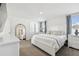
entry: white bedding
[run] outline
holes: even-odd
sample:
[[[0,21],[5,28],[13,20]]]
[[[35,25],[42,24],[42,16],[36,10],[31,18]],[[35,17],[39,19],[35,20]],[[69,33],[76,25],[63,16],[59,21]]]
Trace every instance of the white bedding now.
[[[57,35],[44,34],[37,34],[39,35],[34,35],[32,38],[31,43],[32,41],[32,44],[36,42],[34,41],[38,42],[43,43],[43,44],[48,46],[52,48],[52,46],[55,50],[56,53],[64,44],[66,40],[66,35],[57,36]]]

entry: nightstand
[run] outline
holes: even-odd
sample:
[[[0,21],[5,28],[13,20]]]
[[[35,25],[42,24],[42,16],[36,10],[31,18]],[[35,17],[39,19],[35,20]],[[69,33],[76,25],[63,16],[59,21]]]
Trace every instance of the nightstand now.
[[[71,35],[69,35],[68,38],[68,46],[74,48],[79,49],[79,36]]]

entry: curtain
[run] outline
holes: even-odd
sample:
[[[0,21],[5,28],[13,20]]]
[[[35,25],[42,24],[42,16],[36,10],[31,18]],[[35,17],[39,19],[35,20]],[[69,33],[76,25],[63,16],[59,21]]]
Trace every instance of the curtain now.
[[[71,15],[68,15],[67,18],[67,38],[68,40],[68,35],[71,34],[71,24],[72,26],[71,21]]]
[[[40,26],[40,32],[42,33],[46,33],[47,31],[47,21],[41,21],[40,24],[39,28]]]

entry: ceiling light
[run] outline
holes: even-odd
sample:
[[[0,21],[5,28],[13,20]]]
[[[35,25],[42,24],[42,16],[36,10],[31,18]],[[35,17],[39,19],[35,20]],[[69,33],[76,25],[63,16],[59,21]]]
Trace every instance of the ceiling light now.
[[[40,15],[44,13],[42,12],[40,12]]]

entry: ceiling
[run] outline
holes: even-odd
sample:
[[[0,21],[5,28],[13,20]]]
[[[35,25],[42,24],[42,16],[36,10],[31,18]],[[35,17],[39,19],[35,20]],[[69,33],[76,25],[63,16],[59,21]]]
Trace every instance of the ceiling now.
[[[27,18],[39,17],[40,15],[40,11],[41,12],[43,13],[41,15],[47,17],[55,17],[61,15],[69,15],[70,14],[79,12],[79,3],[8,3],[7,5],[8,13],[11,15],[19,17],[26,17],[24,18],[28,17]]]

